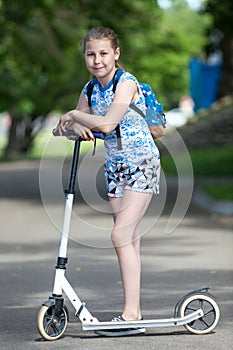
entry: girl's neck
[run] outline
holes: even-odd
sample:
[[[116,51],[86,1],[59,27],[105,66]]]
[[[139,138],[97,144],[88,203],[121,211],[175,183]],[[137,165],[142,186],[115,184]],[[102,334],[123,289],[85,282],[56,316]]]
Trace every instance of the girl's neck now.
[[[100,86],[104,88],[105,87],[110,83],[114,76],[117,69],[118,68],[114,68],[111,73],[111,74],[108,75],[108,76],[101,78],[96,77],[100,85]]]

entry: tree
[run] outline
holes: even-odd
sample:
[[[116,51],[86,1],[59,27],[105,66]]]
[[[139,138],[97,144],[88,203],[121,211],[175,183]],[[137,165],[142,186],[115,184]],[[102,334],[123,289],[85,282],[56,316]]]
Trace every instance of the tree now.
[[[1,110],[6,111],[10,114],[12,122],[5,152],[5,156],[15,153],[23,153],[27,152],[35,136],[35,130],[34,126],[44,119],[51,110],[61,109],[73,104],[75,99],[75,90],[77,94],[77,80],[73,78],[77,72],[76,58],[81,56],[77,43],[80,39],[79,32],[79,25],[83,26],[81,21],[75,21],[74,13],[79,12],[75,1],[71,8],[68,1],[60,1],[58,6],[55,1],[27,1],[22,4],[21,0],[9,1],[5,0],[0,3],[0,27],[3,39],[0,48],[0,92]]]
[[[233,9],[233,5],[232,0],[226,0],[222,1],[214,0],[207,0],[203,11],[211,15],[213,20],[212,25],[210,28],[210,33],[217,30],[223,35],[218,46],[213,47],[213,42],[211,48],[210,44],[207,48],[212,49],[220,48],[222,52],[223,58],[223,66],[222,77],[220,83],[219,93],[219,97],[224,96],[228,94],[232,94],[233,88],[233,63],[232,59],[233,53],[233,42],[232,27]]]

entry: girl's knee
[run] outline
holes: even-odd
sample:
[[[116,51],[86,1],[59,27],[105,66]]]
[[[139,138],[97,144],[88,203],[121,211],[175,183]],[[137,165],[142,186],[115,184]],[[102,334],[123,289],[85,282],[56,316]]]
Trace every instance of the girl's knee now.
[[[129,230],[125,231],[123,230],[119,230],[115,229],[117,230],[113,230],[111,237],[112,242],[115,248],[120,247],[122,247],[130,244],[134,244],[134,231]]]
[[[122,245],[122,235],[121,235],[114,230],[113,231],[111,237],[112,242],[114,246],[114,247],[118,247],[118,246]]]

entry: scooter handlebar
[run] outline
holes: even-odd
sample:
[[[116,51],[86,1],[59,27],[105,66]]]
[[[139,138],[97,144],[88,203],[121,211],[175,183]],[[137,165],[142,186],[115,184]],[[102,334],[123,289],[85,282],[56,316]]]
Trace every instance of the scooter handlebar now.
[[[63,131],[61,135],[57,129],[53,129],[52,134],[53,132],[53,136],[65,136],[67,137],[72,136],[76,136],[78,138],[80,137],[72,131]],[[104,140],[106,135],[101,132],[92,131],[93,134],[95,138]]]

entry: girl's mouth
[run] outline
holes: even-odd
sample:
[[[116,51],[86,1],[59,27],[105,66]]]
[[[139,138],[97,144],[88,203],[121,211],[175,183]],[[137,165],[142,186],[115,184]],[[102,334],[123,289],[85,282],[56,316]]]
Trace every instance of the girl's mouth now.
[[[94,70],[98,70],[96,71],[101,70],[105,67],[94,67]]]

